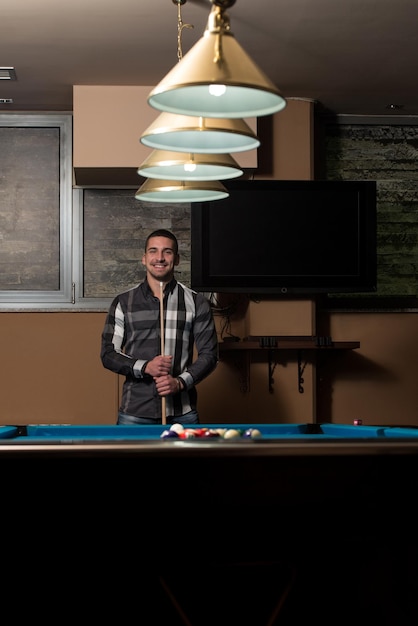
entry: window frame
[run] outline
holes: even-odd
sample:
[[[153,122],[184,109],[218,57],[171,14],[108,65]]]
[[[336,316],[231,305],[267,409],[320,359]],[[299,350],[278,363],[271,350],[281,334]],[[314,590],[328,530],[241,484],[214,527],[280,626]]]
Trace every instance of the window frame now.
[[[72,309],[77,308],[84,311],[107,311],[113,298],[94,298],[84,297],[84,249],[85,245],[84,238],[84,188],[73,188],[73,281],[72,285],[73,305]]]
[[[72,149],[72,114],[24,114],[0,114],[0,126],[13,128],[59,128],[59,183],[60,187],[59,200],[59,221],[60,225],[59,242],[59,290],[24,290],[20,291],[8,290],[0,290],[0,310],[39,310],[55,308],[60,305],[68,308],[70,304],[74,302],[72,278]]]

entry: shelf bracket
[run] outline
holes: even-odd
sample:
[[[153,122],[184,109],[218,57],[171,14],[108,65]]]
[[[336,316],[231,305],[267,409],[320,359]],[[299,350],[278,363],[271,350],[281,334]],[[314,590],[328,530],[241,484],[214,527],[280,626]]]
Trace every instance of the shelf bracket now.
[[[273,352],[270,348],[268,351],[268,385],[269,393],[274,393],[273,385],[274,383],[274,379],[273,375],[276,365],[276,364],[273,360]]]
[[[299,349],[297,353],[298,357],[298,389],[299,393],[303,394],[304,392],[304,381],[305,383],[303,376],[306,365],[306,360],[303,364],[302,361],[302,351],[300,350]]]

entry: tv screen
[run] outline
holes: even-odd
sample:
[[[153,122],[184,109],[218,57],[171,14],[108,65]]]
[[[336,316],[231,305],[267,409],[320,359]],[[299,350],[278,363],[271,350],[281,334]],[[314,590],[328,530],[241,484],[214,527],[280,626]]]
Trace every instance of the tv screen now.
[[[376,183],[372,181],[315,181],[235,180],[224,182],[230,195],[222,200],[191,204],[191,287],[197,291],[257,294],[296,294],[374,292],[377,284],[376,201]]]

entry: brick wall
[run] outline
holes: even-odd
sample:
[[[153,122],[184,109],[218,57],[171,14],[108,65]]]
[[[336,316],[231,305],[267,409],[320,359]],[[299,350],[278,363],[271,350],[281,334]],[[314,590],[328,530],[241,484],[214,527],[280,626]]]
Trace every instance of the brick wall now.
[[[377,180],[377,200],[378,222],[377,232],[378,254],[378,285],[377,296],[393,297],[400,296],[417,296],[418,290],[418,126],[410,125],[327,123],[324,127],[325,178],[335,180]]]

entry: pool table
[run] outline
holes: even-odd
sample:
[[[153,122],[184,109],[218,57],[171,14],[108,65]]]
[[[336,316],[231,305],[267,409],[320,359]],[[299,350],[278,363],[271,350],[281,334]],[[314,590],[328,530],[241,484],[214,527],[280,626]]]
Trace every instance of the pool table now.
[[[128,623],[133,610],[138,616],[158,605],[158,622],[176,626],[202,626],[216,621],[216,606],[220,596],[229,600],[222,603],[226,623],[254,626],[288,626],[310,619],[326,624],[352,624],[361,616],[372,623],[389,624],[418,623],[418,552],[416,500],[418,477],[418,429],[410,427],[324,424],[205,424],[203,428],[259,429],[260,437],[164,439],[160,436],[168,426],[35,425],[0,427],[0,459],[3,537],[27,537],[25,545],[38,548],[36,561],[52,560],[56,567],[85,563],[76,570],[88,588],[92,575],[105,586],[107,604],[113,599],[119,612],[130,611],[120,623]],[[116,574],[116,588],[122,575],[121,600],[110,582]],[[143,591],[138,609],[138,585]],[[125,573],[135,565],[135,576]]]
[[[266,453],[258,448],[249,448],[248,444],[256,444],[268,449],[269,454],[286,454],[286,450],[297,450],[314,455],[320,448],[321,454],[331,453],[338,445],[341,454],[352,453],[361,454],[372,449],[377,453],[379,449],[414,450],[418,445],[418,428],[391,426],[367,426],[360,422],[353,425],[324,423],[295,423],[291,424],[249,423],[238,424],[222,423],[193,425],[186,429],[190,434],[190,438],[164,438],[167,431],[173,429],[168,425],[146,425],[138,426],[47,424],[30,424],[22,426],[0,426],[0,453],[12,452],[13,449],[42,451],[42,445],[44,453],[58,448],[62,453],[65,445],[76,451],[106,449],[110,454],[112,450],[135,450],[139,453],[163,456],[167,454],[188,455],[198,445],[199,454],[214,451],[218,455],[230,454],[232,450],[239,449],[243,454],[256,455]],[[230,438],[224,435],[216,436],[214,431],[235,431]],[[251,431],[258,431],[255,436],[251,436]]]

